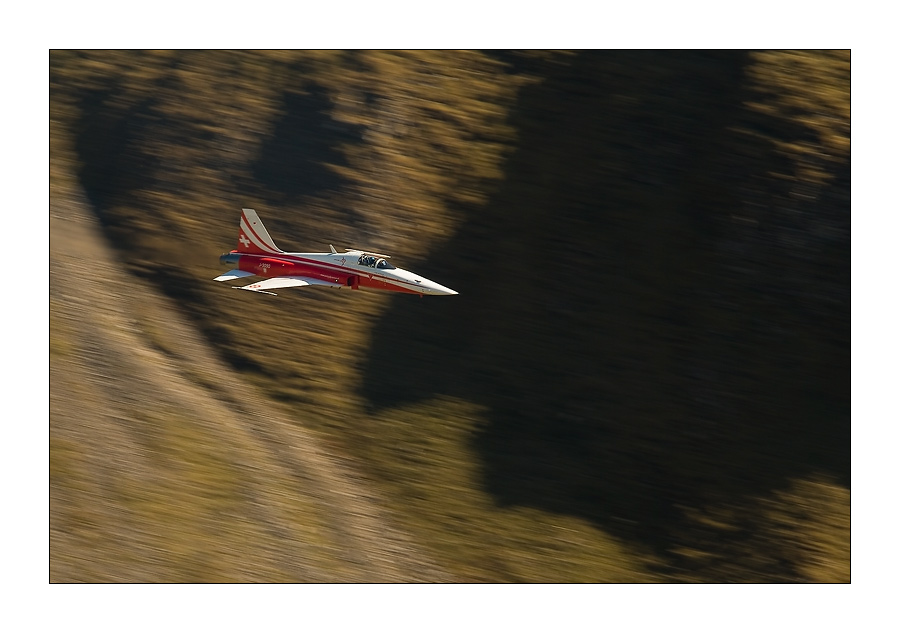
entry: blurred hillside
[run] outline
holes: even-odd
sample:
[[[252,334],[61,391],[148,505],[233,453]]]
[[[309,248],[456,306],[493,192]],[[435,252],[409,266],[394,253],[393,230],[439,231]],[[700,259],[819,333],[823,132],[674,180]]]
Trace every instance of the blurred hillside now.
[[[392,519],[454,581],[848,581],[850,513],[850,52],[181,52],[51,52],[51,202],[81,190],[126,271],[162,294],[229,368],[216,380],[261,392],[280,417],[321,439],[329,454],[358,473]],[[458,297],[436,299],[312,289],[263,298],[213,283],[219,254],[234,247],[240,207],[256,208],[279,247],[303,251],[359,246],[393,254],[397,263],[459,291]],[[240,503],[202,520],[203,530],[179,534],[179,517],[190,514],[190,495],[173,495],[155,529],[164,551],[205,552],[206,566],[191,579],[225,578],[268,537],[256,535],[210,549],[207,542],[246,519]],[[152,443],[141,459],[197,463],[196,431],[217,420],[150,405],[140,424],[183,438],[175,457]],[[51,371],[92,371],[90,359],[60,317],[58,289],[51,288]],[[69,416],[51,407],[51,461],[76,462],[89,449],[76,438],[98,413]],[[187,363],[161,309],[132,317],[178,367]],[[71,531],[72,478],[51,474],[51,530]],[[335,515],[309,503],[283,512],[297,523],[277,543],[308,542],[307,522],[329,525]],[[79,579],[81,544],[64,538],[50,546],[61,579]],[[356,573],[350,554],[348,572],[314,578],[435,578],[410,567]],[[110,510],[94,539],[121,540],[136,527]],[[193,485],[192,469],[168,474],[166,491]],[[305,497],[289,478],[274,484],[276,498]],[[114,494],[89,477],[79,479],[83,494]],[[168,580],[164,563],[137,578]],[[84,577],[107,579],[102,559]],[[358,547],[361,541],[336,537],[332,547]],[[293,452],[278,463],[301,465],[306,456]],[[335,554],[321,555],[321,569],[332,569]],[[304,578],[296,569],[271,580]],[[67,402],[97,398],[76,391]],[[116,442],[101,433],[93,443]]]

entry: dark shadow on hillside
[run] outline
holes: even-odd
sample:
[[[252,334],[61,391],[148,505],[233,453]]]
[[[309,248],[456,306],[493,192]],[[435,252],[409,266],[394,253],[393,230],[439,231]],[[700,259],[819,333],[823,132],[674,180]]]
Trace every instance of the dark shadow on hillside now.
[[[273,132],[264,143],[259,158],[252,167],[254,179],[274,196],[289,199],[337,190],[344,184],[342,178],[327,165],[345,165],[345,159],[337,148],[341,142],[360,142],[360,133],[356,126],[337,122],[330,117],[331,104],[324,90],[314,87],[304,94],[289,92],[284,95],[283,113],[276,124]]]
[[[114,205],[126,203],[134,191],[153,188],[154,175],[160,164],[159,158],[143,151],[142,142],[156,122],[149,100],[129,105],[113,105],[119,89],[114,84],[105,89],[97,89],[84,94],[79,105],[82,116],[75,131],[75,149],[79,158],[77,176],[93,208],[97,211],[104,228],[115,231],[123,229],[122,222],[108,212]]]
[[[471,399],[489,407],[490,423],[476,439],[487,487],[499,504],[525,505],[582,517],[623,538],[639,541],[668,556],[678,544],[715,550],[717,538],[744,538],[694,530],[682,510],[736,502],[784,486],[788,478],[824,471],[849,486],[849,164],[840,166],[830,186],[798,196],[795,183],[771,178],[770,173],[792,173],[792,167],[773,150],[772,138],[795,138],[802,133],[784,121],[770,121],[743,109],[745,55],[738,53],[582,53],[570,64],[547,68],[545,82],[523,93],[514,121],[521,141],[506,169],[506,183],[487,207],[471,211],[454,237],[415,270],[461,292],[457,298],[396,298],[373,332],[371,352],[363,368],[365,397],[376,411],[443,393]],[[763,135],[745,135],[745,129],[767,130]]]
[[[185,87],[174,71],[185,61],[177,57],[172,63],[172,73],[163,75],[149,95],[136,102],[136,92],[127,90],[111,77],[106,87],[83,92],[78,103],[80,117],[75,126],[75,148],[79,158],[78,177],[111,240],[122,248],[127,248],[138,232],[160,230],[153,221],[142,217],[147,206],[136,202],[136,193],[155,191],[177,194],[194,173],[215,170],[226,173],[241,196],[240,205],[258,199],[267,207],[289,205],[304,197],[326,196],[342,189],[345,180],[329,167],[346,163],[339,147],[344,144],[361,142],[359,127],[333,120],[331,103],[324,89],[312,84],[303,92],[285,92],[280,114],[260,147],[259,156],[235,156],[234,146],[226,131],[212,132],[188,108],[183,111],[174,106]],[[346,223],[353,224],[358,220],[348,209],[340,209]],[[209,150],[199,158],[190,151],[176,151],[183,147],[193,150],[201,146]]]

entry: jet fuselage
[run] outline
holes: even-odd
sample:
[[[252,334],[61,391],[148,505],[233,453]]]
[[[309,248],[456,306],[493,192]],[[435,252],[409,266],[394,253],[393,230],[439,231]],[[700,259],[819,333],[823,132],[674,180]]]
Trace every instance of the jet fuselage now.
[[[458,293],[442,285],[409,271],[392,266],[383,257],[356,250],[343,253],[300,253],[254,254],[242,253],[235,250],[220,256],[220,263],[264,278],[283,277],[307,277],[320,280],[331,285],[356,289],[362,288],[425,295],[454,295]]]

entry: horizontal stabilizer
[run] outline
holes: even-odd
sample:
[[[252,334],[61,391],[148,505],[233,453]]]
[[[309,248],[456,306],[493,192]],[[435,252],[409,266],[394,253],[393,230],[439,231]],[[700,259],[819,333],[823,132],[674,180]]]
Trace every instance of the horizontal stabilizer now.
[[[216,281],[229,281],[240,278],[249,276],[253,276],[254,273],[243,271],[237,269],[233,269],[219,276],[214,279]]]

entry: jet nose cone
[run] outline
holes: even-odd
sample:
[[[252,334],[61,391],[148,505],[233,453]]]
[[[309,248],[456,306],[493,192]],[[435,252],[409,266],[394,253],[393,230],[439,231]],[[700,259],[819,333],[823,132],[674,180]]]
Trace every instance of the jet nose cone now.
[[[437,295],[457,295],[459,293],[445,286],[429,280],[423,280],[423,285],[426,289],[426,294]]]

